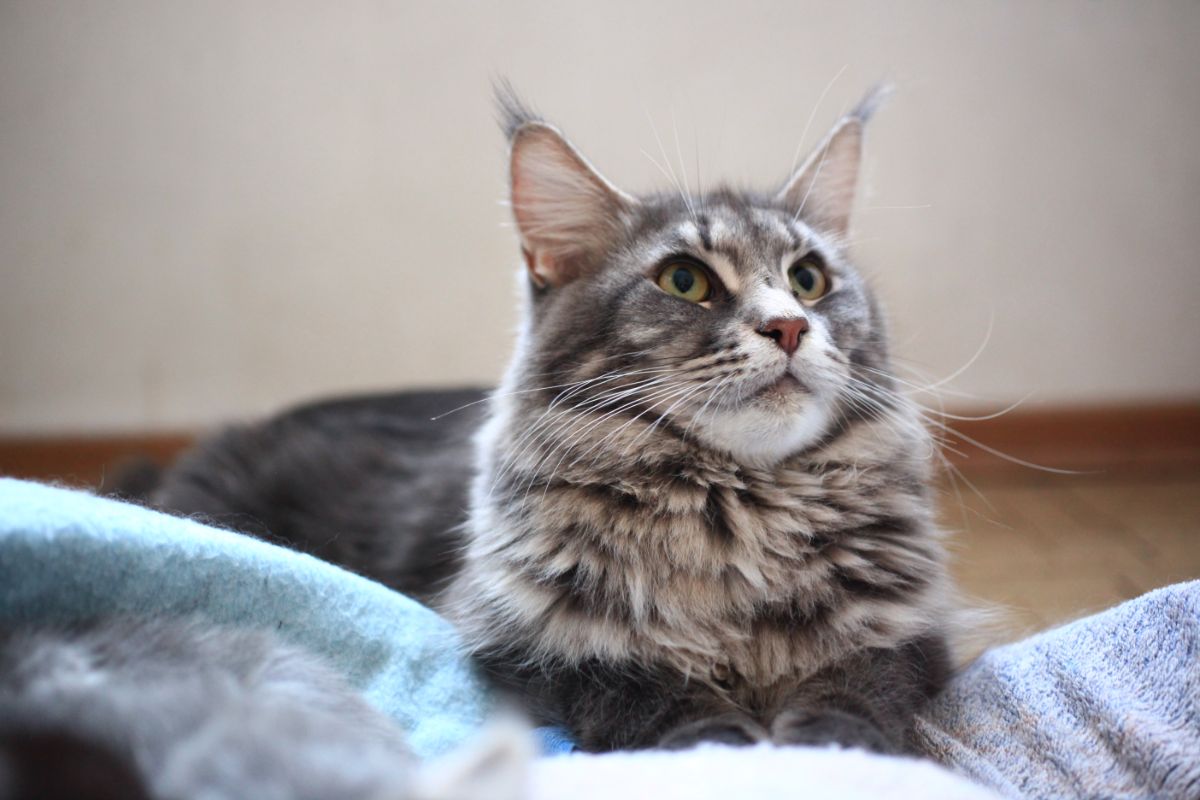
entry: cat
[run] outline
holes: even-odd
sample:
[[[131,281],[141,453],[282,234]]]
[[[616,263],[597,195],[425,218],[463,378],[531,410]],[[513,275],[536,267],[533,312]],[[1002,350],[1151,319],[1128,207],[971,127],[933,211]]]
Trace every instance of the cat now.
[[[510,147],[511,206],[525,268],[523,320],[514,357],[498,389],[491,393],[408,394],[316,405],[266,423],[233,429],[185,457],[150,497],[156,505],[269,533],[430,602],[455,622],[479,665],[541,720],[565,726],[585,751],[690,746],[698,742],[804,744],[835,743],[891,753],[913,751],[913,715],[950,675],[949,635],[957,606],[930,494],[932,442],[913,406],[894,389],[882,309],[848,254],[848,234],[865,126],[881,95],[873,93],[835,125],[809,158],[772,193],[712,189],[632,196],[606,180],[562,134],[502,87],[497,102]],[[428,418],[458,405],[467,409],[433,422]]]
[[[518,732],[494,730],[492,739],[457,756],[458,761],[418,765],[397,726],[367,703],[317,657],[261,631],[241,630],[188,618],[146,620],[110,619],[71,626],[21,626],[0,636],[0,799],[181,800],[185,798],[279,800],[460,799],[518,797],[527,757]]]

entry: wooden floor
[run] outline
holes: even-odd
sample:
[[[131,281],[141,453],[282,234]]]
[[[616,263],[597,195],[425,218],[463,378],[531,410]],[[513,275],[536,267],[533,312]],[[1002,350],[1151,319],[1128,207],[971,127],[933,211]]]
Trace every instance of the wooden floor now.
[[[1064,476],[1020,470],[991,475],[966,475],[976,487],[945,485],[941,504],[943,524],[954,533],[951,542],[955,572],[965,592],[1003,610],[998,638],[1011,639],[1096,611],[1164,585],[1200,577],[1200,469],[1191,468],[1129,473]]]

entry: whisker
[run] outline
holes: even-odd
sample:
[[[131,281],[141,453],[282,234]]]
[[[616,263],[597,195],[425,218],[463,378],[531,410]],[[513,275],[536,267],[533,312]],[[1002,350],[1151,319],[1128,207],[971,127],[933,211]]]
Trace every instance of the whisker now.
[[[661,414],[658,419],[645,430],[637,435],[626,447],[622,452],[622,456],[628,453],[631,448],[639,442],[653,433],[662,422],[668,418],[673,410],[688,399],[715,382],[722,380],[724,376],[716,376],[700,384],[678,399]]]
[[[798,221],[815,186],[829,154],[829,150],[827,147],[822,153],[812,179],[800,204],[797,210],[793,216],[793,221]],[[839,119],[845,116],[845,107],[839,115]]]
[[[1063,475],[1084,475],[1099,474],[1100,470],[1078,470],[1050,467],[1015,457],[981,442],[947,425],[941,425],[948,433],[963,440],[981,450],[1011,463],[1044,472]]]
[[[562,454],[559,459],[544,480],[545,485],[543,496],[550,486],[567,456],[578,442],[588,433],[615,415],[646,401],[662,396],[672,396],[680,387],[670,386],[643,397],[639,397],[612,410],[591,421],[581,430],[574,434],[570,440],[561,446]],[[537,478],[544,459],[533,472],[530,481],[526,488],[526,497],[533,481]],[[578,457],[572,464],[577,463]]]
[[[798,167],[804,143],[818,110],[831,89],[848,67],[848,63],[843,65],[827,84],[819,96],[810,113],[803,130],[795,152],[789,175],[793,175]]]
[[[943,411],[938,411],[914,405],[916,412],[925,423],[943,430],[949,435],[957,438],[981,450],[1011,463],[1040,471],[1056,474],[1074,475],[1095,474],[1091,471],[1082,471],[1051,467],[1018,458],[981,442],[961,432],[938,417],[956,418]],[[875,393],[880,393],[888,391],[881,387],[851,378],[859,385],[859,389]],[[985,419],[995,418],[998,414],[980,418]],[[943,441],[943,448],[948,445]],[[1003,412],[1008,414],[1009,408]],[[966,421],[974,421],[971,417]]]
[[[664,162],[669,170],[669,176],[675,185],[685,206],[689,212],[694,222],[696,217],[694,210],[692,208],[690,200],[684,190],[683,186],[671,166],[669,157],[667,155],[666,150],[649,110],[647,108],[646,113],[652,129],[653,134],[657,143]]]
[[[673,133],[681,175],[686,193],[689,211],[694,221],[698,223],[696,211],[691,201],[691,191],[687,176],[679,138],[677,122],[673,107],[671,110],[671,117]]]
[[[949,383],[961,375],[972,366],[980,358],[990,341],[994,329],[995,315],[994,311],[989,313],[989,317],[987,329],[983,340],[969,360],[959,368],[949,375],[932,384],[927,388],[931,389],[936,388]]]
[[[631,384],[611,388],[585,400],[578,405],[565,408],[543,423],[544,418],[551,413],[558,404],[566,400],[570,393],[565,393],[555,398],[522,436],[518,443],[536,436],[553,425],[558,420],[564,417],[583,414],[592,409],[670,380],[672,376],[668,374],[644,378]],[[519,456],[524,451],[516,451],[513,456]],[[515,448],[515,444],[510,450]]]
[[[501,393],[490,393],[485,397],[460,406],[442,413],[430,418],[430,421],[437,421],[445,417],[463,410],[495,399],[523,394],[533,393],[558,388],[574,386],[588,381],[549,385],[526,389],[515,390]],[[647,350],[642,350],[602,357],[600,362],[621,358],[634,357],[646,354]],[[534,373],[524,376],[528,378],[540,377],[552,373],[547,371],[542,373]],[[596,378],[587,380],[596,380],[603,375]]]
[[[567,392],[556,397],[543,412],[518,439],[507,447],[508,454],[498,469],[492,483],[493,488],[506,476],[521,458],[533,448],[538,446],[538,439],[544,434],[558,436],[570,429],[576,422],[575,418],[585,414],[590,410],[670,380],[671,374],[659,374],[628,384],[608,389],[576,406],[571,406],[552,414],[557,404],[564,402],[571,393]],[[565,417],[566,423],[558,425]],[[661,371],[672,372],[669,368]]]

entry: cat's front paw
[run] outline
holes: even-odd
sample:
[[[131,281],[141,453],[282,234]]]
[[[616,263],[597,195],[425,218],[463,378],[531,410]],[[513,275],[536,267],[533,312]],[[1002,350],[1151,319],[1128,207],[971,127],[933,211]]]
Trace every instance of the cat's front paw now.
[[[658,748],[676,750],[689,748],[704,742],[715,743],[736,746],[745,746],[768,740],[772,737],[764,727],[747,715],[737,712],[732,712],[685,723],[669,731],[661,737],[658,743]]]
[[[892,754],[900,751],[874,723],[862,717],[849,713],[835,710],[824,710],[814,711],[796,709],[781,712],[771,725],[770,739],[773,743],[781,745],[817,745],[835,743],[846,747],[859,748],[882,754]]]

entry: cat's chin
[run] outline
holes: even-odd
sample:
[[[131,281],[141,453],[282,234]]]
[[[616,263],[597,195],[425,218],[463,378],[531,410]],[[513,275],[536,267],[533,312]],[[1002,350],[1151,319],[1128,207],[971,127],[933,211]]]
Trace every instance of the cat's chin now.
[[[750,403],[740,408],[707,417],[694,427],[695,435],[708,446],[729,452],[735,460],[748,466],[771,466],[817,442],[828,429],[833,419],[833,409],[818,397],[805,391],[794,378],[789,377],[767,387]]]

